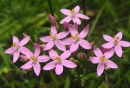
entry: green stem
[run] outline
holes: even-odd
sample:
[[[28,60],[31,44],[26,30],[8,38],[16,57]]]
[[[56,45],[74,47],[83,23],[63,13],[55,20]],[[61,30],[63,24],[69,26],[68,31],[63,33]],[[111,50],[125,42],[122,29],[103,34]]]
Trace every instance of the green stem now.
[[[50,74],[53,81],[56,87],[57,88],[59,88],[58,85],[56,78],[53,73],[54,72],[50,71]]]

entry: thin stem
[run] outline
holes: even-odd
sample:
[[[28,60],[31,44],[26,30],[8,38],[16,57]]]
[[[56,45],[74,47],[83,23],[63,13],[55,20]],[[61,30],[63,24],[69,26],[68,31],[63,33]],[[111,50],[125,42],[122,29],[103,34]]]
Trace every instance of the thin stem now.
[[[85,0],[82,0],[83,10],[83,14],[86,15],[86,11],[85,4]],[[84,20],[83,19],[84,23],[84,27],[86,25],[86,21]]]
[[[48,2],[50,9],[52,15],[54,16],[53,10],[52,7],[51,2],[52,1],[48,0]]]

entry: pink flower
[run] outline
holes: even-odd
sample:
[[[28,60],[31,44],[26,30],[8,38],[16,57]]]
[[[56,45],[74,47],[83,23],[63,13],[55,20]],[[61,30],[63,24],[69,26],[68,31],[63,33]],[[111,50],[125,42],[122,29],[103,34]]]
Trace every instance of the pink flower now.
[[[86,19],[86,20],[90,18],[89,17],[83,14],[80,14],[79,12],[80,8],[81,7],[77,6],[73,9],[72,10],[64,9],[59,10],[64,14],[68,16],[66,17],[62,20],[60,22],[62,25],[64,21],[69,22],[72,20],[73,20],[74,24],[76,21],[77,24],[81,24],[81,22],[79,18]]]
[[[103,73],[104,69],[105,66],[115,69],[119,67],[112,61],[108,59],[112,57],[111,56],[110,54],[106,52],[103,54],[100,49],[96,47],[95,49],[94,47],[94,52],[96,56],[97,57],[92,56],[90,57],[90,61],[94,64],[98,64],[97,71],[97,75],[99,76]]]
[[[8,48],[5,52],[7,54],[13,54],[13,60],[14,64],[18,59],[20,54],[20,52],[24,54],[26,50],[29,50],[23,46],[29,41],[30,37],[28,36],[24,38],[24,39],[19,42],[19,39],[15,36],[13,36],[13,42],[12,47]]]
[[[103,35],[104,39],[109,42],[104,44],[103,43],[102,47],[107,49],[111,49],[111,52],[109,53],[114,54],[114,50],[116,54],[120,57],[121,57],[123,52],[121,46],[124,47],[130,47],[130,43],[126,41],[121,40],[122,38],[122,32],[119,32],[119,34],[118,32],[114,38],[110,37],[112,36],[107,35]]]
[[[45,36],[40,38],[41,41],[46,42],[47,42],[46,47],[45,45],[44,50],[48,50],[52,48],[54,45],[55,44],[57,48],[63,51],[66,51],[66,47],[65,46],[60,39],[61,39],[65,37],[70,33],[65,31],[63,32],[61,32],[57,34],[57,30],[56,30],[55,26],[51,26],[51,29],[50,36]]]
[[[64,52],[59,56],[56,51],[52,50],[50,50],[49,53],[50,57],[54,60],[50,62],[42,68],[44,69],[42,70],[50,70],[54,68],[55,68],[55,71],[57,75],[58,75],[62,74],[63,70],[63,66],[67,67],[68,68],[76,68],[77,66],[74,62],[67,60],[66,60],[71,54],[71,52],[69,50]]]
[[[71,38],[67,38],[62,41],[65,45],[70,45],[70,51],[73,52],[77,50],[79,46],[79,44],[82,48],[87,49],[91,49],[91,46],[89,42],[82,38],[85,38],[87,36],[89,29],[89,25],[88,25],[82,30],[80,34],[78,34],[78,32],[76,28],[73,26],[71,25],[69,26],[70,32],[72,36]]]
[[[40,46],[36,43],[34,43],[35,50],[34,54],[30,51],[26,51],[25,56],[26,54],[26,56],[29,60],[27,63],[20,67],[21,69],[25,70],[29,69],[33,67],[34,71],[37,76],[39,76],[41,68],[39,62],[45,62],[51,59],[50,58],[48,55],[45,55],[39,56],[40,52]]]

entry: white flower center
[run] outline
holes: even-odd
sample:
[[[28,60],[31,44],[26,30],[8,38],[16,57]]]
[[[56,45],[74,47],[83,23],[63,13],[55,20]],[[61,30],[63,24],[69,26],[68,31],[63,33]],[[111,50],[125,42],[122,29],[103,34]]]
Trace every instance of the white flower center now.
[[[74,18],[75,16],[74,9],[72,9],[71,11],[70,9],[71,17]]]
[[[58,37],[55,33],[53,36],[51,31],[50,34],[50,35],[53,41],[55,41],[59,38]]]

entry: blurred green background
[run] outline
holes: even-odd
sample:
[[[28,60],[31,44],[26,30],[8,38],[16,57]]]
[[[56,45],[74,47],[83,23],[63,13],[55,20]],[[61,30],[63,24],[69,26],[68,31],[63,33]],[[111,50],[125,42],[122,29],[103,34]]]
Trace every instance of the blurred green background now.
[[[35,35],[39,38],[42,36],[47,35],[49,31],[48,28],[50,27],[50,23],[47,14],[50,14],[51,12],[49,7],[48,0],[0,0],[0,88],[79,88],[76,83],[71,81],[69,76],[56,76],[53,72],[45,71],[42,70],[39,77],[36,76],[33,71],[31,71],[27,72],[23,71],[19,68],[23,63],[18,62],[14,63],[12,63],[12,57],[11,55],[7,55],[3,52],[12,45],[12,36],[14,35],[18,37],[20,39],[24,38],[23,37],[22,33],[25,33],[29,35],[33,38],[34,34]],[[130,0],[85,0],[86,13],[90,18],[90,20],[86,21],[86,26],[89,22],[90,26],[90,33],[88,37],[88,38],[90,42],[94,42],[99,46],[106,41],[103,40],[102,34],[107,34],[113,36],[119,31],[123,31],[123,39],[129,41],[130,41]],[[108,71],[108,75],[99,77],[96,76],[96,69],[93,75],[85,75],[80,81],[82,86],[80,88],[130,88],[130,48],[123,48],[124,52],[123,57],[119,59],[116,55],[112,59],[119,67],[118,69],[114,70]],[[66,8],[71,9],[75,7],[76,5],[80,5],[81,9],[81,14],[83,11],[83,4],[82,0],[51,0],[52,6],[54,13],[58,16],[60,20],[59,21],[65,17],[59,10],[62,8]],[[83,28],[83,26],[80,27]]]

